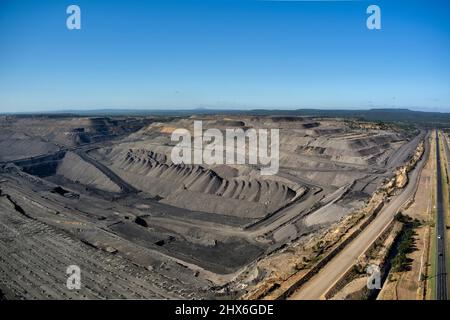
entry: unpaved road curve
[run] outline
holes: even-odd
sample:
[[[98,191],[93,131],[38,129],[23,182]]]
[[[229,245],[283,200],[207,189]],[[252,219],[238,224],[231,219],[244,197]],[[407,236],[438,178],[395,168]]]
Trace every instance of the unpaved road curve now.
[[[324,299],[324,295],[331,286],[350,268],[354,265],[358,258],[370,245],[378,236],[387,225],[391,222],[398,210],[410,197],[414,195],[421,171],[430,151],[428,140],[426,137],[425,142],[425,150],[424,154],[414,170],[410,173],[409,182],[406,187],[400,195],[393,197],[391,201],[385,205],[376,218],[366,227],[362,233],[358,236],[338,254],[332,259],[312,278],[291,295],[288,299],[293,300],[311,300]]]

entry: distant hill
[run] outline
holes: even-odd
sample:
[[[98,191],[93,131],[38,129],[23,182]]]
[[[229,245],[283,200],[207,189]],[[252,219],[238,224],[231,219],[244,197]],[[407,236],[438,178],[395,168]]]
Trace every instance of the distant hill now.
[[[352,118],[370,121],[399,122],[415,123],[427,127],[450,127],[450,113],[434,112],[414,111],[407,109],[382,109],[354,110],[304,109],[289,110],[263,109],[246,110],[226,109],[217,109],[197,108],[180,110],[170,109],[107,109],[85,110],[72,110],[32,113],[17,113],[16,116],[36,116],[40,115],[45,116],[55,116],[59,117],[70,116],[180,116],[203,115],[242,115],[265,116],[291,116]]]

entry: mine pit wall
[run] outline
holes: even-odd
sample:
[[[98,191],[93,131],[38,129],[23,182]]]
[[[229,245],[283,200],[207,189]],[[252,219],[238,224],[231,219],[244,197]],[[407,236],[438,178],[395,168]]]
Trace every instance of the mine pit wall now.
[[[53,175],[56,171],[57,166],[59,161],[63,159],[67,151],[59,151],[54,154],[34,157],[29,159],[21,160],[14,161],[14,164],[22,168],[26,173],[37,176],[42,177]]]

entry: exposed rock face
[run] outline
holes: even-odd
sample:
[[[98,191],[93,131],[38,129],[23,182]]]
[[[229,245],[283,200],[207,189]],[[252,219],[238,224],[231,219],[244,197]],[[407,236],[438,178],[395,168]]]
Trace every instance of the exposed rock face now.
[[[401,167],[398,171],[395,180],[395,186],[398,188],[402,188],[407,184],[408,180],[407,172],[406,167]]]
[[[395,182],[395,186],[398,188],[403,188],[408,182],[408,177],[407,173],[412,169],[413,169],[418,160],[420,159],[424,151],[424,146],[422,142],[417,148],[414,154],[408,163],[403,166],[399,167],[396,172]]]

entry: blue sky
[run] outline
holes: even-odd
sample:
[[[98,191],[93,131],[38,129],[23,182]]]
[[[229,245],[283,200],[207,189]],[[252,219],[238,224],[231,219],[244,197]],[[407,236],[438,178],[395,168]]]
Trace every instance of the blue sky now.
[[[198,1],[148,1],[50,0],[32,1],[16,0],[10,1],[0,0],[0,112],[112,108],[195,108],[199,107],[244,109],[255,108],[338,108],[405,107],[418,110],[450,111],[450,6],[447,1],[277,1]],[[373,3],[381,6],[382,30],[367,30],[366,25],[366,8]],[[66,29],[66,7],[75,3],[81,7],[82,30]]]

